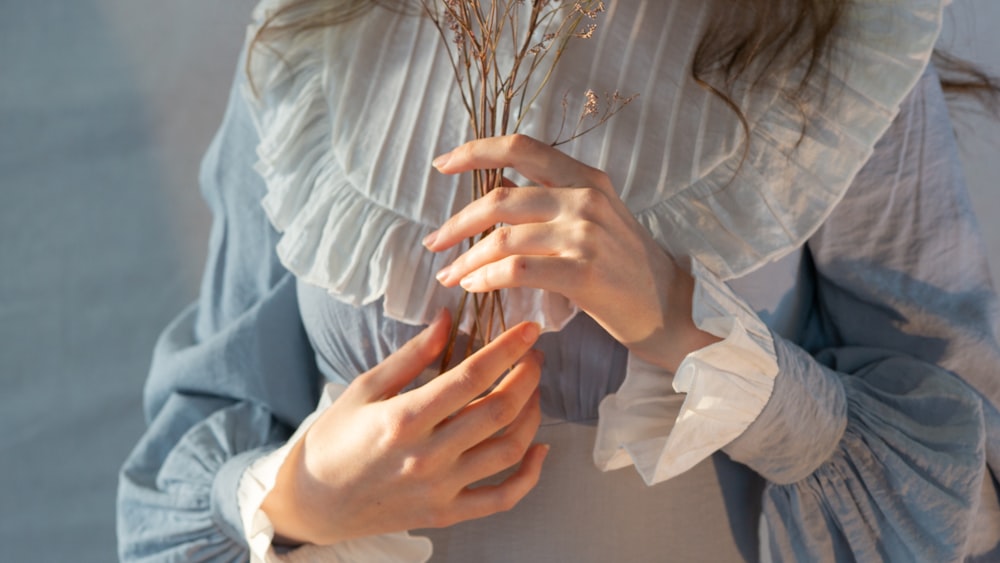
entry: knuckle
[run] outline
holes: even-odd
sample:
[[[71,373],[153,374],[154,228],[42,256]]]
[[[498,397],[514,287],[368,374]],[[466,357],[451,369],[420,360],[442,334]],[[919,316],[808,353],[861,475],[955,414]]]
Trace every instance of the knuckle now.
[[[462,161],[468,161],[474,156],[473,147],[472,143],[465,143],[454,150],[453,153],[454,156],[458,156]]]
[[[529,266],[529,262],[526,256],[517,255],[511,258],[508,262],[506,273],[510,280],[515,282],[522,279],[526,276]]]
[[[377,388],[375,378],[377,378],[373,369],[360,375],[350,382],[342,397],[347,396],[349,397],[356,394],[367,395],[374,393]]]
[[[398,417],[392,416],[384,416],[380,424],[380,429],[379,433],[381,449],[386,450],[391,450],[404,441],[403,425]]]
[[[507,150],[511,152],[516,152],[528,150],[532,147],[533,139],[526,135],[518,133],[507,136]]]
[[[414,427],[418,422],[420,415],[419,411],[415,408],[401,408],[396,410],[392,418],[394,426],[399,433],[405,435],[409,429]]]
[[[411,480],[420,480],[430,476],[434,475],[434,464],[432,459],[428,456],[414,453],[403,456],[400,461],[399,469],[399,473],[403,478]]]
[[[612,186],[611,180],[609,175],[604,171],[596,168],[592,168],[591,174],[594,185],[601,188],[607,188]]]
[[[490,206],[497,207],[514,196],[516,190],[509,188],[501,187],[497,187],[488,192],[487,196]]]
[[[505,468],[513,466],[520,461],[524,453],[524,449],[520,444],[513,440],[504,440],[497,444],[496,460]]]
[[[505,426],[513,420],[517,413],[516,407],[511,399],[505,396],[501,395],[492,397],[488,403],[488,411],[490,419],[496,426]]]
[[[493,503],[494,512],[505,512],[510,510],[516,506],[522,496],[517,490],[510,487],[503,487],[498,490]]]
[[[384,448],[389,449],[395,448],[407,441],[408,429],[414,426],[415,413],[409,410],[401,410],[390,411],[384,411],[380,421],[382,444]]]
[[[579,248],[587,249],[593,245],[603,236],[603,230],[600,226],[593,222],[584,220],[577,223],[574,229],[575,241]]]
[[[477,395],[480,389],[480,381],[482,377],[483,368],[476,359],[470,359],[461,365],[455,373],[454,385],[459,394],[470,397]]]
[[[496,229],[493,234],[492,242],[496,250],[503,251],[509,248],[511,244],[511,230],[509,226],[503,226]]]
[[[580,188],[578,192],[580,208],[588,211],[599,212],[607,202],[607,199],[601,191],[595,188],[589,187],[585,188]]]

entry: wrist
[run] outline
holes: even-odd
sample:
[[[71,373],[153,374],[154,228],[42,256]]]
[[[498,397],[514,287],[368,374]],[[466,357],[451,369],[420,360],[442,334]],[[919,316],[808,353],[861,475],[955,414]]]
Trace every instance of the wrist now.
[[[695,279],[684,269],[672,263],[673,267],[667,279],[663,334],[655,351],[655,358],[642,358],[650,361],[674,374],[686,357],[691,353],[718,342],[722,339],[699,329],[693,319],[693,300],[695,285]]]
[[[307,504],[301,500],[309,498],[303,489],[305,481],[301,477],[304,470],[303,452],[304,438],[294,444],[279,470],[273,488],[264,499],[260,508],[267,516],[274,530],[273,545],[294,546],[310,543],[317,543],[310,536],[308,526],[309,522]]]

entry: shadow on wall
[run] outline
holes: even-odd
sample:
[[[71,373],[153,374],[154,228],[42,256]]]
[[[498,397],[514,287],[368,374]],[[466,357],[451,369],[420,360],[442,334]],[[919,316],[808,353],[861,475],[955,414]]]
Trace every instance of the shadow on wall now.
[[[172,76],[154,61],[137,70],[133,40],[162,59],[178,58],[170,44],[192,39],[165,24],[153,2],[87,1],[11,4],[0,19],[0,131],[0,176],[4,200],[0,208],[0,350],[0,371],[7,391],[0,394],[0,532],[0,561],[115,561],[114,507],[118,467],[143,430],[140,396],[155,338],[164,325],[196,294],[207,236],[208,217],[197,191],[196,163],[219,119],[243,31],[238,19],[225,35],[231,46],[225,53],[210,50],[212,38],[201,43],[225,72],[209,83],[187,80],[184,61],[174,61]],[[170,116],[180,105],[208,96],[215,101],[185,119],[207,119],[200,127]],[[114,29],[131,22],[108,16],[127,3],[129,16],[145,18],[135,28],[157,30],[143,36]],[[184,1],[168,8],[190,20],[224,10]],[[236,5],[224,9],[246,18],[251,7]]]

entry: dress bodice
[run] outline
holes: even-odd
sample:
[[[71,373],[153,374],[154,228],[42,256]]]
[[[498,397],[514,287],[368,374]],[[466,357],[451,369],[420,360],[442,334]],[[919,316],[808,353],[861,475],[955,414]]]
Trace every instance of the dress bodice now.
[[[597,419],[597,406],[605,396],[616,391],[623,381],[628,352],[587,315],[578,313],[561,331],[542,334],[536,347],[545,354],[541,391],[543,413],[552,418],[571,421],[585,421]],[[370,369],[419,332],[420,328],[387,318],[379,301],[359,308],[343,303],[329,296],[326,291],[300,281],[298,287],[300,312],[306,329],[317,355],[317,361],[328,380],[347,384],[357,375]],[[792,340],[798,340],[806,319],[811,291],[811,279],[803,251],[798,252],[729,284],[745,298],[772,330]]]

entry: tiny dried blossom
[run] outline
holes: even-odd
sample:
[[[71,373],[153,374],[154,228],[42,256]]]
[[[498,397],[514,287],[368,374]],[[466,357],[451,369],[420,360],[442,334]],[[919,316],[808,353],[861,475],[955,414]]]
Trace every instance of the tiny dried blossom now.
[[[589,10],[584,7],[583,3],[579,2],[575,3],[573,10],[576,12],[582,14],[592,20],[597,18],[599,14],[605,12],[605,6],[603,1],[600,1],[595,8]]]
[[[459,0],[445,0],[446,9],[443,14],[444,22],[448,29],[453,34],[452,41],[458,48],[460,53],[464,53],[466,40],[465,35],[459,22],[455,16],[455,12],[458,8],[458,4]]]
[[[582,39],[587,39],[591,38],[596,30],[596,24],[589,24],[585,29],[574,34],[574,37]]]
[[[527,53],[531,55],[537,55],[545,51],[550,47],[553,40],[557,38],[557,34],[553,33],[546,33],[538,43],[528,49]]]
[[[588,89],[585,94],[585,99],[586,99],[583,112],[584,117],[589,117],[597,115],[599,108],[599,104],[598,97],[594,91],[590,89]]]
[[[597,28],[596,19],[605,9],[604,2],[593,0],[531,0],[420,0],[425,12],[434,23],[448,49],[462,101],[468,113],[475,139],[517,133],[524,115],[545,87],[570,38],[592,38]],[[460,320],[467,301],[473,310],[468,355],[478,335],[484,343],[489,341],[496,325],[505,328],[500,292],[478,295],[465,292],[455,317]],[[569,141],[601,125],[633,98],[623,99],[616,93],[608,98],[607,109],[593,91],[587,90],[584,106]],[[503,182],[503,169],[472,171],[473,197],[480,197]],[[456,341],[458,323],[454,323],[442,362],[442,371],[449,361]],[[491,227],[480,236],[479,241],[491,232]],[[564,125],[567,102],[563,99]],[[529,80],[534,75],[541,80]],[[555,146],[562,133],[561,127]]]
[[[557,147],[574,140],[599,127],[637,98],[638,93],[627,97],[621,95],[619,91],[604,95],[605,104],[602,110],[601,98],[592,90],[588,89],[584,95],[583,107],[579,115],[575,127],[566,137],[562,136],[566,126],[566,117],[568,110],[568,94],[563,97],[562,104],[562,122],[556,140],[552,142],[550,146]]]

